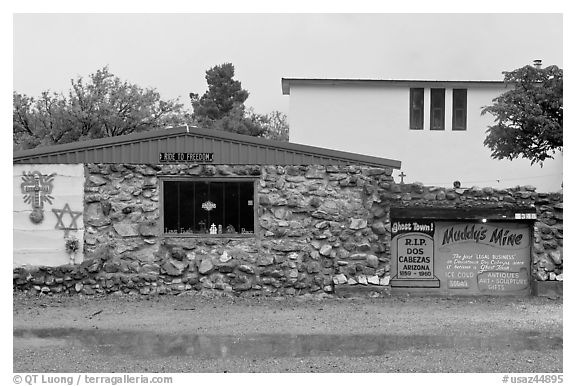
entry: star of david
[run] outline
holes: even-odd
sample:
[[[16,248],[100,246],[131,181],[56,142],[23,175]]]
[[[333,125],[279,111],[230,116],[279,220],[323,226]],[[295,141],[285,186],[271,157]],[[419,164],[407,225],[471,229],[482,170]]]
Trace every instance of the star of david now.
[[[72,211],[68,203],[66,203],[63,209],[52,209],[57,218],[57,223],[55,229],[65,230],[64,237],[68,237],[69,231],[78,229],[77,220],[83,213],[80,211]],[[63,218],[65,214],[69,215],[71,219],[70,224],[67,226],[64,225]]]

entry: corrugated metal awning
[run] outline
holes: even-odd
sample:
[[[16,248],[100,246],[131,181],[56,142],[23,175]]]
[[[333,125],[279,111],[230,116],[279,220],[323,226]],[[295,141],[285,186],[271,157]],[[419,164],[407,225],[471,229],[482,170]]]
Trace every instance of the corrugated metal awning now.
[[[288,165],[307,165],[311,164],[328,165],[361,165],[377,167],[387,167],[399,169],[401,165],[400,161],[286,142],[275,141],[216,130],[182,127],[174,128],[100,139],[84,141],[14,152],[13,157],[13,164],[55,164],[100,163],[159,164],[161,153],[212,154],[211,163],[218,164]]]

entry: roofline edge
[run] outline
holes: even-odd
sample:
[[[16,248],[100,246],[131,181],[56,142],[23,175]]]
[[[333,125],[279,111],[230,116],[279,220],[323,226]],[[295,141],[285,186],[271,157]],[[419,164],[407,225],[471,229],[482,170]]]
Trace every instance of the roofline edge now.
[[[47,157],[61,153],[79,151],[112,146],[116,146],[137,141],[152,139],[159,137],[169,137],[181,135],[207,137],[250,145],[271,148],[276,148],[286,151],[304,154],[310,156],[330,158],[343,162],[358,163],[375,167],[389,167],[395,169],[401,169],[401,161],[349,152],[289,142],[276,141],[258,137],[254,137],[218,130],[181,126],[174,128],[142,132],[127,135],[90,140],[19,151],[13,153],[13,164],[22,164],[29,159],[39,157]]]
[[[282,91],[283,95],[290,95],[290,90],[291,84],[300,84],[307,83],[313,85],[348,84],[376,84],[380,83],[385,84],[396,84],[400,85],[411,84],[469,84],[492,85],[500,85],[504,86],[507,83],[502,80],[443,80],[391,79],[364,79],[326,78],[283,78],[281,80]]]

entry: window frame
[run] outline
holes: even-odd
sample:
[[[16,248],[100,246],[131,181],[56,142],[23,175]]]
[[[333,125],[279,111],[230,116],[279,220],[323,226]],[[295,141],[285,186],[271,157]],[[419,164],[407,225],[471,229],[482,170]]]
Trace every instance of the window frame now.
[[[467,131],[467,110],[468,104],[467,93],[467,89],[453,89],[452,94],[452,131]],[[457,92],[459,93],[464,92],[460,95],[464,96],[463,102],[464,100],[464,107],[457,108],[459,110],[463,110],[464,118],[464,122],[463,127],[456,126],[456,100],[455,96]]]
[[[251,176],[223,177],[203,177],[171,176],[159,176],[159,213],[161,225],[161,237],[168,238],[223,238],[234,239],[255,238],[259,235],[258,218],[259,209],[258,190],[257,191],[259,179]],[[167,181],[174,182],[178,181],[189,182],[252,182],[253,186],[253,228],[254,230],[252,234],[244,234],[240,233],[234,234],[220,234],[168,233],[165,232],[164,201],[164,183]]]
[[[410,130],[424,130],[424,88],[413,87],[409,89],[409,126]],[[420,108],[419,119],[419,126],[416,125],[413,119],[414,101],[414,96],[416,92],[421,92],[422,103]]]
[[[431,88],[430,91],[430,131],[445,131],[446,123],[446,88]],[[433,124],[434,120],[434,114],[435,110],[441,110],[442,116],[442,123],[441,128],[434,128]],[[442,99],[442,107],[434,107],[434,96],[435,92],[440,95],[439,91],[441,91]]]

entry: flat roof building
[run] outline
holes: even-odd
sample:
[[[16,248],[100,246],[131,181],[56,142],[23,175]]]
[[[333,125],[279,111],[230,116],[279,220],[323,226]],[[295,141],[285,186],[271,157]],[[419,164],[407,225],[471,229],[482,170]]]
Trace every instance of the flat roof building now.
[[[289,107],[290,141],[365,154],[402,159],[402,168],[393,175],[403,175],[405,182],[421,182],[427,185],[451,187],[454,181],[459,181],[466,187],[489,185],[501,189],[525,185],[535,186],[539,191],[556,192],[561,190],[563,178],[562,153],[556,153],[554,159],[546,160],[542,168],[531,164],[528,159],[502,160],[492,159],[490,149],[483,145],[488,127],[494,124],[494,116],[481,113],[483,108],[492,104],[493,99],[507,91],[506,84],[502,81],[462,80],[428,80],[283,78],[282,83],[282,93],[289,96]]]

